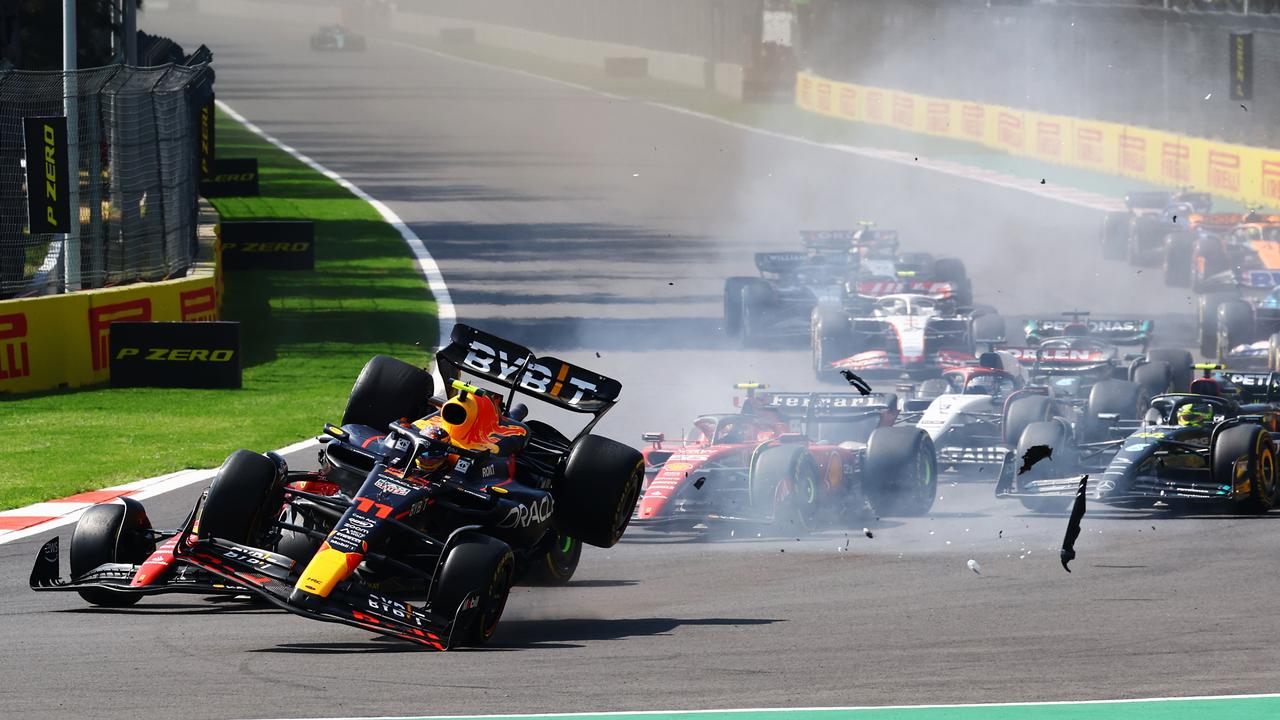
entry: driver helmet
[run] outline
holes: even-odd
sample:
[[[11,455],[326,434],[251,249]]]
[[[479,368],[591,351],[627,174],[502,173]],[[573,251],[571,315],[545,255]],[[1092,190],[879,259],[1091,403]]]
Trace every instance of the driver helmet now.
[[[1214,416],[1213,407],[1208,403],[1202,402],[1184,403],[1179,406],[1176,413],[1177,425],[1187,427],[1202,427],[1212,423]]]

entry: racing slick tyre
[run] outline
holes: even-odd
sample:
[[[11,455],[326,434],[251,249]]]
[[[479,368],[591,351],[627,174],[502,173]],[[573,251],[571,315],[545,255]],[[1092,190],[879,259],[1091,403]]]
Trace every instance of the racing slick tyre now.
[[[1159,240],[1163,234],[1164,224],[1155,218],[1140,216],[1133,220],[1131,233],[1128,240],[1126,256],[1130,265],[1141,267],[1152,264],[1151,250],[1160,246]]]
[[[1015,475],[1014,485],[1019,492],[1025,492],[1026,483],[1034,480],[1068,477],[1077,471],[1078,461],[1068,429],[1064,423],[1055,421],[1034,422],[1025,428],[1018,441],[1014,455]],[[1029,497],[1019,495],[1018,500],[1027,509],[1037,513],[1061,513],[1066,511],[1074,501],[1074,496]],[[1048,448],[1047,452],[1043,450],[1032,450],[1032,448]]]
[[[155,549],[155,543],[150,533],[152,526],[143,506],[135,500],[123,498],[124,504],[100,504],[88,508],[76,523],[70,542],[70,566],[72,578],[78,578],[106,563],[142,564]],[[128,607],[142,599],[140,594],[115,592],[100,588],[85,588],[76,591],[86,602],[103,607]]]
[[[255,545],[280,508],[268,508],[268,500],[276,494],[278,471],[276,464],[266,456],[246,450],[237,450],[225,460],[208,490],[197,519],[197,533],[200,538],[218,538],[237,543]]]
[[[1147,410],[1151,395],[1147,387],[1139,383],[1120,380],[1102,380],[1091,388],[1080,424],[1080,438],[1082,442],[1098,442],[1110,439],[1112,421],[1101,415],[1115,415],[1118,421],[1132,421],[1141,419]],[[1160,379],[1146,378],[1151,382],[1168,382],[1167,365],[1151,373],[1161,372]],[[1138,367],[1151,367],[1155,363]]]
[[[1238,299],[1237,295],[1233,293],[1210,293],[1199,298],[1198,305],[1197,329],[1199,349],[1202,356],[1208,359],[1213,359],[1217,358],[1218,342],[1218,319],[1217,310],[1224,303]]]
[[[1012,445],[1016,444],[1024,429],[1032,423],[1050,420],[1055,415],[1053,401],[1046,395],[1029,395],[1018,397],[1008,404],[1003,421],[1003,434],[1006,445]]]
[[[744,288],[759,279],[752,277],[730,277],[725,281],[724,296],[724,329],[727,335],[735,338],[740,335],[742,328],[742,300]]]
[[[318,550],[321,541],[302,532],[281,527],[280,536],[274,551],[296,560],[300,568],[305,567]],[[283,507],[279,516],[280,521],[326,534],[332,527],[333,523],[319,520],[313,511],[304,510],[291,504]]]
[[[975,343],[1000,343],[1006,340],[1006,324],[1004,318],[998,314],[992,313],[979,316],[973,318],[972,323],[971,336]]]
[[[1217,349],[1216,358],[1220,362],[1225,364],[1233,347],[1252,341],[1255,329],[1253,308],[1243,300],[1235,299],[1223,303],[1217,309]]]
[[[1146,352],[1146,359],[1151,362],[1164,362],[1168,364],[1171,372],[1173,392],[1188,392],[1194,375],[1192,366],[1194,360],[1190,351],[1174,348],[1154,348]]]
[[[813,528],[819,509],[820,478],[817,465],[805,446],[789,445],[775,445],[764,448],[753,457],[748,476],[749,497],[754,513],[771,517],[773,529],[785,533],[800,533]]]
[[[741,300],[741,337],[742,345],[748,348],[756,346],[762,341],[765,327],[765,317],[766,308],[772,299],[772,291],[769,285],[761,280],[747,285],[742,289]]]
[[[442,563],[440,573],[432,590],[431,608],[434,613],[452,618],[456,617],[457,623],[450,634],[450,647],[484,645],[493,635],[503,612],[514,579],[514,558],[510,547],[500,540],[476,531],[463,531],[454,538]],[[460,606],[471,592],[479,593],[478,603],[473,609],[459,613]]]
[[[377,355],[365,365],[355,382],[342,418],[342,424],[355,424],[368,426],[383,431],[392,422],[402,419],[416,420],[429,414],[431,408],[428,402],[434,391],[434,381],[428,371],[389,356]]]
[[[644,477],[644,462],[640,452],[619,442],[601,436],[587,435],[573,444],[561,473],[552,483],[551,492],[555,502],[555,513],[560,528],[583,543],[608,549],[618,542],[628,525],[638,500]]]
[[[568,584],[574,574],[579,563],[583,546],[582,541],[561,532],[556,532],[553,545],[547,552],[533,561],[522,580],[523,585],[552,586]]]
[[[934,272],[936,280],[940,282],[959,283],[968,280],[967,270],[962,260],[958,258],[937,258],[934,264]]]
[[[1273,333],[1268,340],[1268,359],[1267,370],[1274,372],[1280,372],[1280,333]]]
[[[1125,258],[1125,250],[1128,240],[1130,221],[1130,214],[1126,212],[1109,212],[1104,217],[1102,222],[1101,241],[1103,258],[1109,260],[1121,260]]]
[[[886,427],[874,429],[867,443],[865,471],[863,477],[864,494],[876,514],[882,516],[921,516],[927,514],[931,508],[937,494],[937,459],[932,440],[926,432],[913,427]]]
[[[1243,508],[1250,512],[1266,513],[1275,505],[1277,492],[1277,471],[1276,448],[1268,433],[1260,425],[1242,424],[1224,429],[1215,437],[1211,450],[1211,463],[1214,482],[1234,489],[1240,483],[1235,469],[1237,461],[1242,460],[1246,463],[1245,474],[1249,483],[1249,494],[1241,503]]]
[[[831,363],[850,356],[854,353],[852,334],[848,318],[842,307],[820,305],[814,309],[811,324],[811,347],[815,377],[821,381],[839,381],[841,377],[838,371],[831,369]]]
[[[1153,396],[1169,392],[1173,386],[1173,373],[1169,363],[1161,360],[1142,363],[1133,369],[1132,382],[1140,386],[1146,390],[1149,396]]]
[[[1170,287],[1185,287],[1190,285],[1192,273],[1192,262],[1193,240],[1189,234],[1184,232],[1176,232],[1166,235],[1164,242],[1164,253],[1163,272],[1165,284]]]
[[[1227,269],[1227,261],[1222,246],[1216,239],[1208,238],[1200,238],[1194,243],[1193,247],[1190,272],[1191,276],[1191,289],[1195,292],[1205,292],[1206,279]]]

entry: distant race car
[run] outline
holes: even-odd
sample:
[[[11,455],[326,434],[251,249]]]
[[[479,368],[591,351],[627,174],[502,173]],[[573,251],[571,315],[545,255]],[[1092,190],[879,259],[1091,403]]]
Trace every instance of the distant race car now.
[[[651,444],[644,452],[648,480],[632,523],[637,526],[673,530],[712,529],[743,525],[788,534],[823,526],[865,522],[865,515],[923,515],[931,508],[936,492],[936,459],[928,434],[912,427],[892,426],[899,410],[894,394],[756,392],[765,386],[742,384],[748,395],[739,412],[698,416],[684,441],[670,443],[662,433],[645,433],[644,440]]]
[[[1138,191],[1128,193],[1125,197],[1126,211],[1108,212],[1104,217],[1101,235],[1104,259],[1127,259],[1132,265],[1153,265],[1163,258],[1166,235],[1180,229],[1175,217],[1185,218],[1193,214],[1208,214],[1212,208],[1212,199],[1209,193],[1187,192]]]
[[[116,607],[132,605],[143,595],[168,592],[252,594],[279,608],[307,618],[347,624],[441,650],[462,644],[483,644],[494,632],[513,582],[564,583],[573,575],[584,543],[602,547],[615,545],[627,527],[644,479],[641,453],[589,431],[615,403],[622,385],[610,379],[460,324],[436,358],[451,397],[433,400],[433,377],[423,369],[380,355],[369,362],[356,381],[340,426],[327,425],[319,471],[290,471],[281,455],[237,451],[228,458],[181,528],[154,532],[140,503],[96,505],[81,517],[70,540],[71,580],[60,580],[58,538],[41,548],[30,578],[33,590],[75,590],[92,604]],[[514,400],[518,393],[593,418],[573,440],[541,420],[526,419],[528,408]],[[504,389],[500,394],[462,382],[463,373]]]
[[[1035,423],[1025,430],[1014,456],[1033,460],[1032,447],[1051,449],[1033,453],[1039,459],[1022,473],[1010,468],[997,483],[996,496],[1016,499],[1035,512],[1062,512],[1071,506],[1082,474],[1089,474],[1088,496],[1091,500],[1128,507],[1192,506],[1210,503],[1234,506],[1246,512],[1267,512],[1277,501],[1276,431],[1280,428],[1280,377],[1273,373],[1224,372],[1219,365],[1201,365],[1207,376],[1193,382],[1192,391],[1153,397],[1141,423],[1116,423],[1122,437],[1098,442],[1081,441],[1067,424],[1057,420]]]
[[[959,308],[946,294],[935,296],[902,293],[877,297],[858,294],[845,297],[841,303],[825,302],[815,308],[811,324],[811,347],[814,371],[818,379],[838,381],[842,369],[868,378],[926,377],[938,374],[943,368],[974,360],[976,345],[1004,341],[1005,319],[990,310],[981,315],[972,308]]]
[[[1173,287],[1190,287],[1197,293],[1213,290],[1207,278],[1220,272],[1225,266],[1223,259],[1227,253],[1226,249],[1227,239],[1235,228],[1257,216],[1251,213],[1212,213],[1180,216],[1171,224],[1176,226],[1165,235],[1162,267],[1166,285]]]
[[[366,47],[365,36],[350,30],[341,25],[326,25],[319,28],[310,38],[310,48],[314,51],[364,51]]]
[[[1210,358],[1226,360],[1235,347],[1263,340],[1280,331],[1280,255],[1280,216],[1269,216],[1271,221],[1242,224],[1215,243],[1199,243],[1195,262],[1200,271],[1199,288],[1206,292],[1198,301],[1198,334],[1201,353]]]

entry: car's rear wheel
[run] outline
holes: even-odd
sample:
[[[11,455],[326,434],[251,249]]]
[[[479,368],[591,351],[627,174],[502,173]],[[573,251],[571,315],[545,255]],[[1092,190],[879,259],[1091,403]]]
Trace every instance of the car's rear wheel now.
[[[1231,350],[1239,345],[1251,342],[1255,333],[1253,308],[1243,300],[1235,299],[1222,303],[1217,310],[1217,358],[1219,362],[1225,363],[1229,357]]]
[[[1153,348],[1147,352],[1146,356],[1149,361],[1167,363],[1170,369],[1172,388],[1172,392],[1187,392],[1194,375],[1193,365],[1194,361],[1191,352],[1183,349],[1171,348]]]
[[[749,348],[757,346],[764,340],[766,325],[766,312],[772,298],[772,291],[766,283],[758,281],[746,285],[742,290],[741,299],[741,339],[743,346]]]
[[[1139,383],[1120,380],[1102,380],[1091,388],[1080,425],[1080,435],[1083,442],[1098,442],[1110,439],[1113,420],[1102,416],[1115,415],[1115,421],[1134,421],[1144,416],[1152,394],[1147,387]],[[1149,383],[1159,382],[1168,383],[1168,372],[1162,372],[1158,379],[1154,377],[1145,378]],[[1167,366],[1157,370],[1167,371]],[[1150,367],[1153,363],[1138,368]]]
[[[1173,384],[1173,374],[1169,363],[1160,360],[1144,362],[1133,369],[1132,381],[1146,390],[1149,396],[1153,396],[1169,392]]]
[[[1191,280],[1193,241],[1189,233],[1179,232],[1167,234],[1164,243],[1164,253],[1163,272],[1165,284],[1170,287],[1185,287],[1189,285]]]
[[[1122,260],[1125,256],[1125,249],[1127,245],[1130,223],[1130,214],[1126,212],[1109,212],[1104,217],[1102,222],[1101,237],[1102,254],[1104,259],[1111,260]]]
[[[83,513],[77,522],[70,542],[70,567],[72,578],[78,578],[106,563],[141,564],[155,549],[155,543],[150,533],[152,526],[143,506],[135,500],[124,498],[122,503],[111,503],[92,506]],[[99,588],[83,588],[76,592],[89,603],[104,607],[127,607],[139,602],[141,595],[134,593],[121,593]]]
[[[431,374],[423,369],[389,356],[377,355],[367,362],[355,382],[342,418],[342,424],[360,424],[384,431],[390,423],[404,418],[416,420],[429,414],[431,407],[428,402],[434,391],[434,383]]]
[[[1218,308],[1225,303],[1239,298],[1233,293],[1211,293],[1200,297],[1197,306],[1197,325],[1198,343],[1201,355],[1210,360],[1216,359],[1218,351]]]
[[[617,543],[628,526],[638,500],[644,477],[644,461],[639,451],[610,439],[594,435],[588,435],[575,442],[570,450],[562,472],[553,482],[551,492],[555,501],[555,512],[559,525],[566,533],[590,545],[607,548]]]
[[[935,501],[937,490],[937,458],[931,438],[924,431],[911,427],[888,427],[874,429],[868,441],[866,453],[866,464],[863,476],[863,489],[869,503],[878,515],[920,516],[928,513]]]
[[[272,460],[262,455],[245,450],[238,450],[230,455],[220,468],[203,501],[196,524],[198,537],[203,538],[217,538],[237,543],[255,545],[263,536],[279,507],[268,507],[272,498],[278,494],[279,469]]]
[[[811,327],[811,347],[815,377],[821,381],[835,381],[840,379],[839,373],[831,367],[831,363],[845,358],[853,354],[852,333],[847,315],[842,308],[820,304],[813,312]]]
[[[1048,421],[1054,416],[1054,403],[1047,395],[1026,395],[1015,399],[1009,404],[1003,422],[1003,434],[1006,445],[1016,444],[1024,429],[1033,422]]]
[[[1217,435],[1211,449],[1212,472],[1215,483],[1238,489],[1242,480],[1249,482],[1248,492],[1241,504],[1249,512],[1265,513],[1275,505],[1277,492],[1277,463],[1275,446],[1267,432],[1259,425],[1243,424],[1227,428]],[[1238,466],[1238,460],[1243,460],[1243,464]]]
[[[738,337],[742,330],[743,291],[746,286],[756,281],[758,278],[748,277],[730,277],[725,281],[723,302],[724,314],[724,330],[729,337]]]
[[[813,528],[820,508],[820,493],[818,468],[806,446],[778,445],[765,448],[753,458],[748,478],[750,500],[755,513],[771,517],[773,529],[781,533],[801,533]]]
[[[1078,469],[1078,457],[1066,427],[1063,423],[1055,421],[1034,422],[1026,427],[1019,438],[1013,460],[1014,485],[1020,493],[1026,492],[1027,484],[1036,480],[1069,477]],[[1064,513],[1073,501],[1073,497],[1064,496],[1037,497],[1020,495],[1018,499],[1025,508],[1037,513]]]
[[[1003,343],[1006,338],[1006,324],[1004,318],[998,314],[985,314],[972,319],[972,338],[975,343],[983,344],[988,343]]]
[[[495,632],[505,607],[514,578],[514,558],[510,547],[500,540],[476,531],[464,531],[457,536],[448,550],[433,589],[431,606],[434,613],[455,619],[457,623],[450,636],[451,646],[470,645],[474,646],[486,644]],[[464,602],[471,593],[477,593],[475,607],[462,608]]]
[[[580,560],[583,547],[582,541],[562,532],[556,531],[551,548],[545,553],[533,561],[523,579],[524,584],[543,586],[565,585],[572,579]]]

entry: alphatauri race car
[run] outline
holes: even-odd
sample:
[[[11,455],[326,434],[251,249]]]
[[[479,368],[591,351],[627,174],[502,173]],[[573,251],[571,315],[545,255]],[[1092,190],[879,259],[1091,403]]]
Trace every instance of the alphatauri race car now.
[[[931,508],[936,492],[936,459],[928,434],[913,427],[892,426],[899,410],[894,394],[838,392],[757,392],[765,387],[757,384],[739,384],[748,392],[739,412],[700,415],[682,442],[668,442],[663,433],[644,433],[649,446],[644,452],[648,480],[632,524],[668,530],[706,530],[746,526],[770,532],[792,534],[824,526],[866,521],[864,515],[923,515]]]
[[[574,573],[583,543],[608,548],[617,542],[629,523],[643,483],[644,465],[640,452],[589,431],[618,398],[620,383],[552,357],[538,357],[525,348],[464,325],[455,326],[451,343],[437,354],[437,365],[448,384],[448,399],[433,398],[433,377],[423,369],[381,355],[368,362],[355,384],[340,426],[328,425],[318,472],[291,472],[282,456],[239,451],[229,457],[179,529],[154,531],[140,503],[95,506],[80,519],[70,541],[71,580],[59,580],[58,538],[40,550],[30,579],[33,590],[76,590],[92,604],[127,607],[146,594],[170,592],[251,593],[283,610],[314,619],[347,624],[439,649],[486,642],[495,631],[513,582],[564,583]],[[517,394],[594,417],[573,439],[527,413]],[[463,373],[504,389],[501,393],[470,385],[461,379]]]
[[[327,25],[319,28],[310,38],[310,48],[314,51],[362,51],[366,49],[365,36],[350,30],[341,25]]]
[[[876,297],[857,295],[846,297],[842,304],[824,303],[815,308],[811,322],[811,348],[815,375],[821,380],[838,381],[843,369],[868,378],[924,377],[937,375],[943,368],[975,360],[975,344],[1003,342],[1005,329],[1004,319],[988,309],[983,315],[970,308],[959,308],[947,297],[905,293]]]
[[[1014,498],[1035,512],[1062,512],[1071,506],[1082,474],[1090,475],[1089,499],[1120,506],[1176,508],[1210,503],[1231,506],[1247,512],[1267,512],[1277,500],[1276,432],[1280,430],[1280,412],[1275,402],[1280,396],[1280,378],[1273,373],[1221,372],[1217,365],[1201,365],[1206,376],[1193,382],[1192,391],[1153,397],[1141,423],[1115,423],[1123,437],[1097,442],[1082,442],[1067,424],[1057,420],[1034,423],[1022,433],[1015,456],[1029,460],[1041,458],[1023,472],[1016,471],[1013,463],[997,482],[996,496]]]

